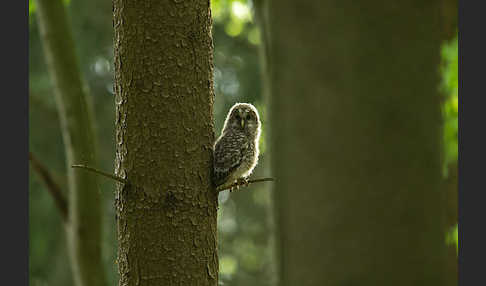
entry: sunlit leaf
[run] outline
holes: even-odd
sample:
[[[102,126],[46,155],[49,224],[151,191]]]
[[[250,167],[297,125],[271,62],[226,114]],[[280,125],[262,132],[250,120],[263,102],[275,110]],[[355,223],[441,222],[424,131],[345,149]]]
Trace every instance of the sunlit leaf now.
[[[36,9],[36,5],[35,1],[31,0],[29,0],[29,16],[33,13],[34,13]]]
[[[29,0],[29,18],[34,12],[35,14],[36,8],[36,1],[34,0]],[[71,1],[72,0],[62,0],[65,5],[69,5]]]
[[[211,12],[212,16],[215,21],[219,21],[221,19],[223,12],[223,7],[221,2],[226,2],[224,1],[216,0],[212,0],[211,2],[210,0],[211,8]]]
[[[230,275],[234,274],[237,269],[237,261],[234,257],[229,255],[224,255],[226,256],[222,256],[219,260],[219,268],[220,274],[226,275]]]
[[[442,61],[441,67],[442,79],[440,89],[446,97],[442,107],[443,118],[444,122],[443,136],[444,154],[444,164],[443,168],[445,177],[447,176],[448,166],[451,162],[457,161],[458,151],[457,134],[458,136],[458,83],[458,39],[457,36],[451,41],[444,44],[441,51]]]
[[[225,26],[225,30],[227,34],[233,37],[235,37],[239,35],[243,30],[243,28],[244,26],[242,21],[235,20],[237,21],[229,21]]]
[[[231,5],[231,12],[233,16],[240,20],[244,22],[247,22],[252,20],[252,15],[250,9],[247,4],[239,1],[233,1]]]
[[[446,243],[449,245],[454,244],[456,247],[456,254],[458,251],[458,225],[456,224],[455,226],[450,229],[446,236]]]

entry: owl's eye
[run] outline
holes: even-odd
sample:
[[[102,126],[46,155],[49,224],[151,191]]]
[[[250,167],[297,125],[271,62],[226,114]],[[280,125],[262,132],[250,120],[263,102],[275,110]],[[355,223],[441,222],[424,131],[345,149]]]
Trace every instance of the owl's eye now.
[[[251,117],[250,114],[247,114],[246,116],[246,120],[250,120]]]
[[[237,120],[240,120],[241,118],[239,114],[236,114],[235,117]]]

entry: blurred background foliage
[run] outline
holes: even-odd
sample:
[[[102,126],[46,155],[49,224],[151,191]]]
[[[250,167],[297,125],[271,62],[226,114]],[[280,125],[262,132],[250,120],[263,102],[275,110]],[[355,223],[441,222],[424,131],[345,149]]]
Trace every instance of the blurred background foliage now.
[[[458,148],[458,105],[459,101],[458,96],[458,87],[459,83],[458,76],[458,37],[456,34],[455,38],[450,41],[443,44],[441,51],[441,55],[442,61],[440,69],[442,78],[440,88],[441,91],[444,96],[444,101],[442,106],[443,120],[444,129],[443,127],[444,165],[443,169],[445,179],[449,176],[449,172],[453,171],[457,172]],[[458,246],[458,226],[457,224],[448,231],[446,238],[446,242],[449,244],[455,244],[457,252]],[[450,170],[450,166],[455,166],[456,170]]]
[[[444,152],[445,162],[444,162],[446,166],[453,162],[457,161],[458,153],[458,82],[458,39],[457,36],[449,42],[444,43],[441,52],[442,59],[441,74],[442,72],[441,90],[445,95],[445,101],[442,107],[444,118],[444,143],[445,148]],[[447,167],[443,169],[447,171]]]
[[[213,20],[214,56],[215,103],[214,107],[216,136],[219,136],[226,112],[236,102],[252,102],[260,110],[263,124],[262,155],[254,176],[261,177],[269,175],[265,138],[266,109],[262,96],[262,86],[258,51],[260,43],[260,34],[254,20],[252,2],[244,0],[211,0]],[[254,184],[246,190],[229,195],[228,190],[220,194],[220,210],[218,214],[219,254],[220,262],[220,285],[275,285],[275,269],[273,246],[275,238],[270,191],[267,184]],[[101,169],[112,170],[115,155],[113,84],[113,47],[112,8],[111,1],[81,0],[64,0],[76,45],[76,51],[87,90],[95,108],[96,130],[98,139]],[[51,84],[43,57],[33,1],[29,1],[29,149],[48,167],[59,184],[66,190],[65,161],[62,138]],[[30,285],[71,285],[72,281],[62,222],[50,196],[36,175],[31,171],[29,177],[29,267]],[[443,79],[440,88],[445,95],[443,107],[444,119],[444,142],[445,166],[457,160],[458,68],[457,37],[443,46],[441,71]],[[114,184],[110,181],[101,179],[100,186],[104,209],[103,216],[104,231],[103,242],[103,257],[109,285],[117,285],[118,276],[115,262],[117,249],[114,204]],[[447,236],[448,242],[457,244],[457,226]]]

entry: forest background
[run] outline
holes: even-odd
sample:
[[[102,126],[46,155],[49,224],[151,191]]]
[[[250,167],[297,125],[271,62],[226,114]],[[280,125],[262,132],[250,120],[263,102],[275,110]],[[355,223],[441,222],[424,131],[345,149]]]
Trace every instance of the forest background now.
[[[264,130],[261,145],[261,162],[254,173],[257,178],[269,174],[267,158],[267,143],[265,139],[266,107],[262,89],[262,71],[260,62],[261,32],[255,21],[252,2],[241,0],[213,0],[211,4],[213,20],[214,54],[214,81],[215,95],[214,110],[216,135],[218,135],[227,111],[235,102],[250,102],[257,106],[262,115]],[[276,277],[274,245],[276,237],[271,190],[267,184],[254,184],[250,191],[231,194],[223,191],[219,197],[218,227],[220,280],[226,285],[275,285]],[[77,0],[64,0],[72,30],[81,71],[95,112],[95,132],[98,143],[99,169],[113,170],[115,151],[115,111],[113,85],[114,73],[112,6],[111,1]],[[66,190],[65,159],[61,130],[52,85],[45,62],[36,15],[36,3],[29,0],[29,149],[49,170],[62,189]],[[31,170],[29,177],[29,273],[30,285],[73,285],[62,219],[54,201],[37,174]],[[443,95],[442,109],[444,118],[443,140],[444,152],[443,177],[448,183],[443,192],[447,192],[451,219],[455,221],[444,235],[446,242],[457,248],[457,187],[458,46],[457,34],[454,30],[452,36],[442,42],[441,63],[437,68],[441,74],[441,84],[437,87]],[[116,230],[114,201],[115,183],[101,178],[99,182],[102,201],[103,234],[102,257],[108,285],[114,285],[118,282],[116,259]]]

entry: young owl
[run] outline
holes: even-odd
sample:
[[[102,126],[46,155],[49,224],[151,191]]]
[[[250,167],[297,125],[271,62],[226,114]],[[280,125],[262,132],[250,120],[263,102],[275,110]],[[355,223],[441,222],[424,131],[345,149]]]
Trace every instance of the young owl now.
[[[217,186],[228,186],[232,184],[236,181],[242,180],[246,181],[257,164],[259,153],[259,146],[258,146],[261,130],[261,124],[257,110],[253,105],[245,103],[236,103],[229,111],[227,116],[220,136],[216,141],[214,145],[214,184]]]

